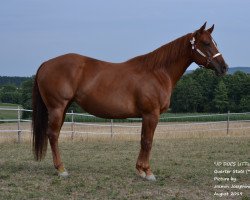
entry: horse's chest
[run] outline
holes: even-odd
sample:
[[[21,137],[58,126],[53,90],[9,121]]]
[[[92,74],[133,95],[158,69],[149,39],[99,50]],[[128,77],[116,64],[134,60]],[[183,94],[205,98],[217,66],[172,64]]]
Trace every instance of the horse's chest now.
[[[163,92],[160,96],[160,113],[163,113],[164,112],[169,108],[170,104],[171,92]]]
[[[165,100],[162,104],[160,108],[160,113],[162,113],[166,111],[169,107],[170,103],[170,100]]]

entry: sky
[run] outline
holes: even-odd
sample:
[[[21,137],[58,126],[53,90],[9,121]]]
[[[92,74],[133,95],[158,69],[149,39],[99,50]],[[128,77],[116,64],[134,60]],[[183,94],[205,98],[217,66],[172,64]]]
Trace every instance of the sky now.
[[[250,43],[249,39],[250,31],[250,0],[211,0],[207,1],[195,0],[127,0],[125,1],[113,0],[22,0],[4,0],[0,2],[0,76],[33,76],[42,62],[57,56],[68,53],[76,53],[111,62],[122,62],[138,55],[147,53],[179,37],[196,30],[207,21],[207,26],[215,25],[213,36],[218,45],[220,51],[230,67],[242,66],[246,66],[250,67]],[[188,69],[195,69],[197,66],[193,63]]]

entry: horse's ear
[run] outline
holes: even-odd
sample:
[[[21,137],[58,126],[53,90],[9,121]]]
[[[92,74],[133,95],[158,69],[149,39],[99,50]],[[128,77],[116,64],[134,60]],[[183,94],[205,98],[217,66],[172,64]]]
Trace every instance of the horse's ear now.
[[[198,31],[200,34],[205,30],[206,26],[206,22],[207,23],[206,21],[200,28]]]
[[[205,29],[206,25],[207,22],[206,22],[196,31],[195,31],[194,35],[195,37],[200,35],[201,34],[202,34]]]
[[[214,24],[208,29],[206,30],[211,34],[213,32],[214,28]]]

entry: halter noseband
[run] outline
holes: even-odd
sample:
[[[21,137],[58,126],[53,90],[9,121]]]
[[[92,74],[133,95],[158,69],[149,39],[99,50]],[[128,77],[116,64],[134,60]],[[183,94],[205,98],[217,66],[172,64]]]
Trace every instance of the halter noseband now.
[[[206,66],[207,66],[208,66],[213,59],[221,55],[221,54],[218,49],[216,43],[212,38],[212,40],[218,52],[219,53],[217,53],[211,57],[212,56],[206,56],[201,50],[196,47],[195,42],[195,38],[193,37],[190,41],[190,42],[192,46],[192,50],[196,50],[199,54],[205,58],[206,58],[207,62]],[[206,67],[205,66],[201,65],[198,66],[202,67]]]

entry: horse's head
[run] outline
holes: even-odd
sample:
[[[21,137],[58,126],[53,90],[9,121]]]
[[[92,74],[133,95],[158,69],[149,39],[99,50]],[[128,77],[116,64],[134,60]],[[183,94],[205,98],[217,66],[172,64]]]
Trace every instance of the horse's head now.
[[[228,69],[228,66],[224,60],[224,59],[218,49],[216,43],[213,39],[211,35],[213,31],[214,27],[214,25],[210,28],[206,30],[205,31],[206,24],[206,22],[202,27],[193,33],[190,41],[192,50],[192,55],[193,61],[201,67],[202,67],[214,70],[217,76],[220,76],[225,75]]]

